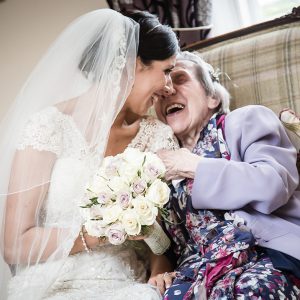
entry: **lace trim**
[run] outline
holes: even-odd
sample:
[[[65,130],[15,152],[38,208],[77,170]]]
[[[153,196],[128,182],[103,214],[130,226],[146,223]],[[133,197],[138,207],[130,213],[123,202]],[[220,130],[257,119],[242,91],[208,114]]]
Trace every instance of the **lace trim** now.
[[[131,147],[136,148],[142,151],[147,151],[156,152],[160,149],[174,150],[179,148],[178,142],[171,128],[152,116],[149,116],[141,120],[140,129],[135,137],[127,147]]]
[[[75,124],[71,116],[62,113],[55,106],[49,107],[33,115],[28,121],[23,131],[20,141],[17,146],[17,150],[24,150],[25,148],[30,146],[34,149],[40,151],[49,151],[55,153],[58,157],[67,156],[82,158],[89,152],[85,141]]]

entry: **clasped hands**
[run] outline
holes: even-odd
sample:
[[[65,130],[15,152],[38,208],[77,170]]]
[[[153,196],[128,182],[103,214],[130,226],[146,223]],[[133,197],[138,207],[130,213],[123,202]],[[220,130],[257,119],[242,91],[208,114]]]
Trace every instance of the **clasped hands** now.
[[[167,170],[165,176],[166,180],[169,180],[185,178],[194,178],[196,171],[198,165],[202,157],[192,153],[187,148],[183,148],[176,150],[160,150],[156,153],[160,158],[163,162]]]

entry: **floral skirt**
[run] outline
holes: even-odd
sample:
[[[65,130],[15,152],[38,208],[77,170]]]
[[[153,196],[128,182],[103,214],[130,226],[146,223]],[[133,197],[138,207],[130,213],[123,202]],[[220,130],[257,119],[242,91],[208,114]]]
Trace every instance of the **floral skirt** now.
[[[193,242],[189,242],[187,247],[197,249],[197,251],[192,251],[182,259],[181,263],[177,269],[176,277],[171,287],[165,291],[163,300],[195,299],[199,300],[212,299],[259,299],[263,300],[268,299],[300,299],[300,282],[292,275],[275,269],[269,257],[262,248],[258,248],[252,234],[244,228],[236,226],[230,221],[221,220],[211,211],[198,212],[197,217],[199,226],[194,226],[195,214],[189,212],[186,216],[186,226]],[[210,219],[210,224],[203,221]]]

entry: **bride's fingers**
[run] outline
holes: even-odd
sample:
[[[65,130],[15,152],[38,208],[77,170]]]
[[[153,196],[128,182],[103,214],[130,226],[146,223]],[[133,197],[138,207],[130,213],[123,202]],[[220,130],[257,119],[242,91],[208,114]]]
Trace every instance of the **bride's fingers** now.
[[[166,287],[165,288],[165,283],[164,279],[163,274],[161,274],[157,276],[156,281],[156,285],[159,290],[160,294],[163,295],[165,291]]]
[[[173,281],[176,276],[176,273],[174,272],[167,272],[163,274],[163,276],[165,283],[165,287],[166,289],[170,287],[171,286]]]
[[[143,240],[148,237],[144,235],[138,235],[136,236],[128,236],[128,240]]]
[[[173,272],[169,272],[171,273],[166,272],[162,274],[160,274],[155,277],[156,285],[162,295],[164,294],[165,290],[171,286],[174,278],[176,277],[175,274],[177,273]]]

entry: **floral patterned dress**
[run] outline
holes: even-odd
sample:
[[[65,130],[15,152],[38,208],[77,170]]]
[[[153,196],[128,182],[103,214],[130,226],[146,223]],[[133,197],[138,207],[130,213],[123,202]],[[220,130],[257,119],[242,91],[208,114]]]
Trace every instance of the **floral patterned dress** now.
[[[296,278],[275,269],[264,249],[258,247],[252,234],[246,227],[241,219],[229,212],[213,210],[198,210],[193,208],[191,198],[193,180],[186,179],[172,186],[171,198],[167,208],[169,212],[169,222],[165,222],[165,227],[173,242],[172,250],[177,260],[176,277],[172,285],[165,293],[163,300],[192,299],[300,299],[299,283]],[[224,115],[214,115],[202,131],[196,147],[192,150],[195,154],[211,158],[220,158],[231,159],[223,135]],[[222,201],[222,194],[219,199]]]

